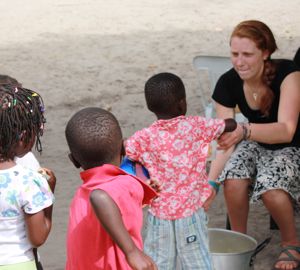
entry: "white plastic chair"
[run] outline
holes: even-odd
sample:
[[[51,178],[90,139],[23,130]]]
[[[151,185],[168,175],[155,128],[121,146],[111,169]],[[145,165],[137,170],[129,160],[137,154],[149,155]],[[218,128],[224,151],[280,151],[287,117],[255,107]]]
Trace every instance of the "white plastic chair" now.
[[[205,116],[209,118],[215,116],[214,106],[211,99],[211,95],[220,76],[232,67],[231,61],[229,57],[218,56],[214,56],[200,55],[193,58],[193,64],[195,68],[198,72],[200,77],[200,73],[206,72],[208,74],[209,82],[209,91],[205,91],[205,87],[200,79],[200,84],[201,102],[205,112]],[[241,113],[236,113],[235,119],[239,122],[245,121],[245,119]]]
[[[200,82],[201,100],[203,108],[206,109],[211,107],[212,106],[212,102],[210,96],[214,89],[217,81],[221,75],[232,67],[232,65],[229,57],[213,56],[208,56],[204,55],[206,56],[196,56],[193,60],[193,64],[196,70],[200,73],[206,72],[208,74],[209,82],[209,91],[206,91],[201,79]],[[201,77],[200,75],[199,73],[199,77]]]

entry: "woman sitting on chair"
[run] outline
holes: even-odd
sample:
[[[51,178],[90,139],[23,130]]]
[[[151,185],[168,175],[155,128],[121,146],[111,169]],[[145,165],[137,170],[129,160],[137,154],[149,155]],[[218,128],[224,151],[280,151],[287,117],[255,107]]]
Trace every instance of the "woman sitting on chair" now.
[[[271,56],[277,47],[274,37],[268,26],[259,21],[250,20],[242,22],[235,27],[230,39],[231,59],[233,68],[221,76],[217,84],[212,97],[216,103],[217,118],[229,118],[234,117],[234,109],[237,105],[244,116],[248,119],[249,123],[241,123],[235,131],[222,135],[218,142],[220,151],[211,166],[210,177],[224,183],[224,193],[232,229],[246,234],[249,205],[249,190],[251,190],[250,202],[262,201],[280,228],[282,250],[275,264],[273,269],[300,269],[300,243],[297,237],[294,215],[294,206],[299,209],[300,203],[300,121],[299,117],[300,107],[300,70],[292,60],[272,60]]]

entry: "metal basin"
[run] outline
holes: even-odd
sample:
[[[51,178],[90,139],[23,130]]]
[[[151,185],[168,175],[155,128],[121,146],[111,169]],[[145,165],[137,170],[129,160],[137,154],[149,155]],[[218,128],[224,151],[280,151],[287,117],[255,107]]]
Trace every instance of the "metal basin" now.
[[[228,230],[212,228],[208,230],[209,240],[209,246],[215,270],[248,270],[253,269],[253,260],[257,252],[257,247],[257,241],[253,238],[247,235],[240,233]]]

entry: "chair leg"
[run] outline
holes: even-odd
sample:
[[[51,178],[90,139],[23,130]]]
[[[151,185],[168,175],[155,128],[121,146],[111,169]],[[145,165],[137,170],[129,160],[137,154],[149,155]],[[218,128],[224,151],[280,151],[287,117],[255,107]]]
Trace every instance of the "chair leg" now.
[[[227,230],[231,230],[231,226],[228,214],[226,216],[226,228]]]
[[[279,230],[279,228],[277,224],[274,220],[270,214],[270,230]]]

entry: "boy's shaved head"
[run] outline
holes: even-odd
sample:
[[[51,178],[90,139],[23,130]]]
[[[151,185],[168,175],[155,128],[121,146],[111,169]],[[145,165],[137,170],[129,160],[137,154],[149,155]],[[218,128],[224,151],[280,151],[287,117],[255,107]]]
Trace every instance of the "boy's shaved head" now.
[[[156,114],[167,114],[172,111],[174,111],[177,105],[180,101],[186,97],[184,85],[182,81],[177,75],[170,73],[165,72],[161,73],[155,75],[148,79],[145,85],[145,95],[147,106],[149,110]]]
[[[122,135],[120,127],[116,118],[108,111],[94,107],[90,107],[81,110],[76,113],[72,117],[67,124],[65,134],[69,148],[73,157],[80,165],[84,169],[100,166],[106,163],[111,163],[116,157],[120,156],[122,147]]]

